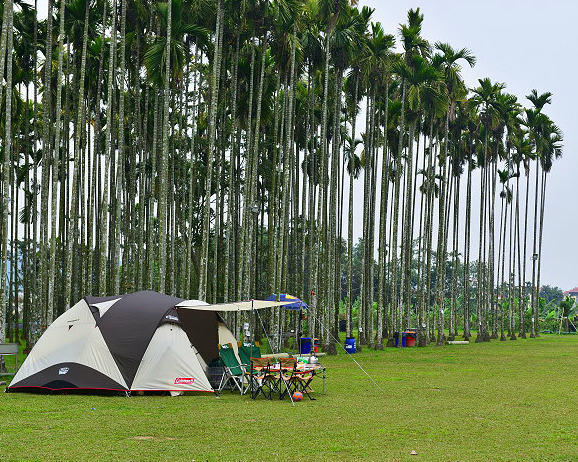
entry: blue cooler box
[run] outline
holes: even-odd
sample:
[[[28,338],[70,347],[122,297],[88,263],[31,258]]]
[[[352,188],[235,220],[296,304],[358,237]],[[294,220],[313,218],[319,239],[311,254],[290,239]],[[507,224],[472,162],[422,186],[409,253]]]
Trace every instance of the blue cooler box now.
[[[300,346],[299,350],[300,354],[305,355],[303,354],[308,354],[311,352],[312,344],[312,339],[310,338],[300,338]]]

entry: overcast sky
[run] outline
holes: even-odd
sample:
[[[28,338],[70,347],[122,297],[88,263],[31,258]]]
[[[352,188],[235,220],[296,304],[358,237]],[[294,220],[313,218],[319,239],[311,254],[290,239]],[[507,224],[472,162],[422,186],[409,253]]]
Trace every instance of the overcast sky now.
[[[553,93],[553,103],[544,110],[564,132],[564,157],[554,164],[547,186],[541,280],[542,284],[556,285],[565,290],[578,286],[578,248],[575,237],[578,230],[578,207],[577,203],[578,159],[575,152],[578,147],[578,137],[576,133],[576,109],[578,105],[576,78],[578,72],[577,55],[578,34],[576,24],[578,13],[578,2],[567,0],[486,0],[482,1],[460,0],[427,0],[419,3],[402,0],[361,0],[360,4],[375,8],[373,20],[381,22],[387,33],[398,34],[399,23],[406,22],[407,10],[419,7],[424,15],[423,36],[431,42],[440,41],[449,43],[455,48],[468,47],[477,58],[477,65],[472,69],[464,69],[463,75],[469,87],[477,86],[477,78],[489,77],[493,81],[504,82],[507,86],[506,91],[515,94],[525,106],[525,96],[535,87],[539,93],[549,91]],[[473,247],[475,256],[477,247]]]

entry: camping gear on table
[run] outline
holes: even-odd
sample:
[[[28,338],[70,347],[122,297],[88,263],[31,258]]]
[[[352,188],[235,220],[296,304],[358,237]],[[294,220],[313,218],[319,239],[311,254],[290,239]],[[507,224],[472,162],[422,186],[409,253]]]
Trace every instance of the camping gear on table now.
[[[310,395],[313,391],[310,387],[310,383],[316,375],[321,374],[321,378],[323,378],[324,394],[326,390],[325,380],[326,378],[326,372],[325,368],[318,364],[309,364],[301,363],[295,358],[283,358],[279,360],[279,365],[272,366],[271,372],[280,371],[280,383],[279,387],[280,399],[283,399],[287,395],[292,396],[297,391],[301,392],[313,400],[314,398]]]
[[[218,311],[241,311],[283,305],[279,303],[255,300],[212,305],[196,300],[185,300],[151,291],[142,291],[124,295],[101,297],[85,297],[54,321],[43,334],[22,365],[6,391],[57,391],[122,392],[128,394],[133,391],[164,391],[174,393],[186,391],[198,391],[215,392],[207,377],[207,365],[219,356],[218,344],[231,343],[236,356],[237,341],[219,315]]]
[[[311,355],[308,363],[311,365],[319,365],[319,360],[317,356],[313,355]]]

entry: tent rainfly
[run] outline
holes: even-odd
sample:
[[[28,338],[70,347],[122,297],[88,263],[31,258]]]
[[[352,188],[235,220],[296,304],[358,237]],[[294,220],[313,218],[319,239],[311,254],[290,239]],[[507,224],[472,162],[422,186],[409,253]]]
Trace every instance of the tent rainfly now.
[[[142,291],[125,295],[108,297],[85,297],[53,322],[39,340],[8,387],[6,392],[27,391],[86,391],[90,392],[107,391],[128,393],[132,391],[198,391],[213,392],[206,373],[208,364],[218,356],[218,343],[233,343],[236,347],[236,340],[216,311],[223,311],[201,301],[193,300],[186,301],[186,309],[175,308],[185,300],[150,291]]]

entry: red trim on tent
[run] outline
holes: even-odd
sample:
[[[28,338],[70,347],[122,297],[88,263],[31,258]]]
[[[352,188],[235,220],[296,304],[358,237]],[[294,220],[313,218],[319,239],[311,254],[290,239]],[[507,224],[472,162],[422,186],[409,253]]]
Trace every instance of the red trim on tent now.
[[[158,389],[134,390],[118,389],[105,388],[85,387],[63,388],[54,388],[38,386],[9,386],[8,389],[23,388],[36,388],[47,389],[52,391],[65,390],[96,390],[119,391],[123,392],[130,391],[140,391],[144,392],[151,391],[184,391],[205,392],[210,393],[214,393],[214,390],[180,390]]]
[[[209,390],[211,391],[205,390],[194,390],[190,389],[184,390],[161,389],[143,389],[145,390],[139,389],[131,389],[130,392],[136,391],[140,391],[144,392],[151,391],[164,391],[187,392],[191,391],[196,392],[201,392],[214,393],[214,390]]]
[[[106,388],[84,387],[62,388],[54,388],[39,386],[9,386],[8,389],[23,388],[37,388],[46,389],[54,391],[63,390],[97,390],[118,391],[125,392],[129,390],[125,389],[116,389]]]

